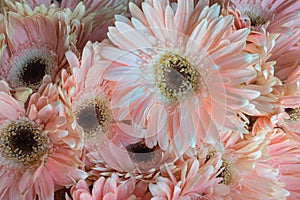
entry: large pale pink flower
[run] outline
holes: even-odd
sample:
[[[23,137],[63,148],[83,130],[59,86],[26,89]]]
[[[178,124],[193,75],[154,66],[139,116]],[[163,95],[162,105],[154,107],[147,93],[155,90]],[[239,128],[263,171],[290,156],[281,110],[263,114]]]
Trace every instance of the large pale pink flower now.
[[[105,73],[104,78],[116,82],[115,95],[112,101],[114,105],[120,108],[119,118],[131,117],[135,125],[146,129],[145,135],[138,136],[146,139],[146,144],[150,147],[158,143],[163,150],[172,142],[175,152],[183,153],[185,149],[202,141],[213,143],[218,139],[218,128],[227,128],[246,132],[244,125],[236,115],[236,111],[248,105],[249,100],[258,96],[259,92],[233,88],[233,85],[241,83],[251,78],[252,71],[245,69],[258,57],[246,53],[242,53],[249,30],[233,31],[231,27],[233,20],[231,16],[225,17],[219,16],[219,6],[208,7],[208,2],[202,1],[195,5],[193,0],[181,1],[171,7],[167,1],[153,0],[153,3],[142,3],[142,11],[134,4],[129,5],[131,12],[132,20],[121,18],[117,19],[115,26],[110,28],[108,35],[110,39],[116,46],[103,45],[101,55],[111,63]]]
[[[62,106],[58,99],[58,94],[57,87],[49,82],[45,82],[37,93],[34,93],[31,97],[25,110],[9,93],[10,87],[3,81],[1,81],[0,96],[0,102],[1,108],[0,115],[1,133],[0,146],[0,166],[1,176],[0,181],[2,185],[0,189],[1,199],[37,199],[54,200],[54,191],[59,188],[65,186],[70,186],[77,180],[86,178],[86,173],[78,168],[83,164],[79,159],[81,151],[76,145],[80,140],[76,133],[72,131],[68,125]]]
[[[289,131],[285,131],[277,128],[270,134],[269,139],[270,141],[268,145],[268,152],[270,156],[270,160],[267,161],[267,165],[268,164],[279,170],[279,180],[285,183],[285,187],[290,193],[287,199],[291,200],[295,200],[300,198],[300,193],[299,189],[300,185],[300,165],[299,161],[300,157],[300,141],[295,140]]]
[[[76,185],[72,187],[70,192],[73,200],[129,200],[134,200],[136,199],[134,194],[135,186],[135,180],[133,179],[123,180],[119,178],[117,174],[112,174],[111,177],[107,178],[102,177],[93,183],[92,190],[91,192],[87,184],[84,180],[80,180]],[[66,199],[72,200],[68,197]]]
[[[60,17],[37,15],[24,17],[14,12],[8,14],[1,26],[1,31],[5,36],[5,48],[1,60],[1,68],[0,75],[2,79],[6,80],[13,89],[25,87],[35,91],[39,88],[45,75],[50,75],[53,82],[55,82],[59,71],[66,66],[65,52],[69,49],[70,44],[69,37],[69,28],[65,21],[58,18]]]

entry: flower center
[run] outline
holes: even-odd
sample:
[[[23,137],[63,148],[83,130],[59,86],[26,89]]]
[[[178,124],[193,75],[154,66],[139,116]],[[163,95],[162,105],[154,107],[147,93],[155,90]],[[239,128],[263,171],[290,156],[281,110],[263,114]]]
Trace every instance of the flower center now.
[[[100,99],[96,99],[91,101],[86,101],[77,108],[74,112],[78,123],[83,129],[85,133],[85,138],[88,139],[92,139],[96,137],[101,133],[105,133],[108,129],[111,119],[110,111],[105,101]]]
[[[154,66],[154,71],[156,80],[156,84],[160,91],[162,95],[166,97],[170,101],[178,100],[186,95],[196,91],[200,85],[201,77],[200,73],[197,70],[189,61],[182,57],[176,54],[166,53],[160,59]]]
[[[22,120],[18,121],[12,122],[2,129],[0,133],[1,137],[0,142],[1,153],[3,157],[15,163],[25,167],[34,165],[38,163],[44,155],[48,152],[49,148],[49,142],[48,137],[44,134],[39,126],[33,122],[28,120]]]
[[[126,148],[129,153],[130,157],[136,162],[147,162],[151,160],[154,156],[154,148],[149,148],[144,144],[140,142],[138,143],[127,146],[127,148]]]
[[[251,26],[256,27],[258,27],[266,23],[267,21],[262,17],[250,11],[246,11],[244,14],[248,16],[251,22]]]
[[[139,169],[147,171],[148,170],[155,167],[161,161],[162,157],[161,153],[158,146],[156,146],[152,148],[147,147],[143,142],[137,142],[139,143],[132,144],[127,146],[126,148],[132,161],[137,164]]]
[[[223,180],[219,182],[222,184],[229,185],[231,183],[232,179],[232,173],[230,164],[223,156],[222,159],[222,164],[220,170],[223,170],[218,174],[217,178],[222,178]],[[216,151],[214,150],[213,150],[207,154],[205,163],[214,156]]]
[[[10,61],[11,69],[8,75],[8,81],[11,83],[12,87],[19,87],[23,86],[28,87],[36,91],[42,83],[43,79],[45,75],[50,75],[51,77],[55,74],[57,67],[56,57],[56,53],[44,47],[39,48],[35,48],[31,48],[25,49],[17,53],[12,57]]]
[[[222,162],[223,160],[221,168],[222,170],[218,176],[216,177],[222,177],[223,179],[220,183],[227,185],[231,184],[232,179],[232,175],[231,168],[229,163],[226,159],[222,158]]]
[[[289,119],[286,119],[287,122],[292,123],[299,122],[300,118],[300,107],[296,108],[286,108],[285,111],[290,117]]]
[[[43,78],[46,74],[46,71],[47,67],[46,63],[43,59],[39,58],[35,58],[27,62],[26,64],[19,75],[19,79],[23,81],[25,85],[30,86],[30,85],[35,86],[40,84]]]

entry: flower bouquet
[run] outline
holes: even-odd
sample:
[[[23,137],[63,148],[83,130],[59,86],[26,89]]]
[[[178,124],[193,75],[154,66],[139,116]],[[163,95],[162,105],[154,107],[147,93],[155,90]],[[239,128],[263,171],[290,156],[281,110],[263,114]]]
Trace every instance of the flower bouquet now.
[[[0,200],[7,200],[103,200],[219,200],[296,200],[300,198],[300,0],[294,0],[83,0],[15,0],[1,0],[0,31]]]

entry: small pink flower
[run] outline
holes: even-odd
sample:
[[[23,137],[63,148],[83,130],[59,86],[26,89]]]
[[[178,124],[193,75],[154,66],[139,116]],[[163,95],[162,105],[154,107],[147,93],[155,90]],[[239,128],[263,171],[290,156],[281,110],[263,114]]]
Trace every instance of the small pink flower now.
[[[80,180],[76,185],[71,188],[71,195],[73,199],[74,200],[101,200],[132,200],[136,199],[134,194],[135,185],[135,181],[132,179],[125,180],[121,180],[116,174],[112,174],[111,177],[107,178],[102,177],[93,183],[92,191],[90,191],[88,186],[86,182],[84,180]],[[69,199],[71,198],[66,198]]]
[[[101,141],[98,144],[98,148],[93,150],[86,154],[86,155],[90,161],[95,164],[90,174],[97,177],[102,176],[107,176],[113,172],[117,172],[121,175],[125,177],[133,177],[138,180],[146,180],[147,182],[151,182],[155,181],[156,177],[159,172],[159,168],[165,163],[172,163],[176,158],[173,153],[169,151],[165,151],[161,149],[157,146],[150,148],[146,146],[143,140],[134,138],[126,137],[123,136],[122,130],[117,129],[112,133],[113,137],[103,137]]]

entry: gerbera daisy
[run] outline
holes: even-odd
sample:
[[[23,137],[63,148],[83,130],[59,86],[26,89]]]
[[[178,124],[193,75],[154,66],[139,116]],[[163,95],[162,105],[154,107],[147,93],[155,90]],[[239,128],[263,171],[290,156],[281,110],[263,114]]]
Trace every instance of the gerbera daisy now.
[[[98,148],[86,154],[90,162],[94,163],[93,170],[88,173],[94,177],[105,176],[109,176],[111,173],[116,172],[121,176],[128,177],[133,177],[138,180],[143,180],[149,182],[155,182],[156,178],[159,173],[159,167],[165,163],[173,163],[176,159],[175,155],[170,151],[163,151],[159,146],[155,146],[151,148],[146,146],[143,140],[136,140],[135,138],[131,139],[122,137],[123,134],[119,135],[120,130],[116,130],[112,137],[103,137],[102,139],[98,144]]]
[[[195,146],[197,142],[204,141],[214,143],[218,137],[217,129],[228,128],[245,132],[244,125],[236,116],[236,110],[248,105],[248,100],[259,96],[258,92],[250,93],[243,96],[248,90],[236,90],[230,86],[241,81],[240,73],[248,75],[249,71],[243,70],[258,57],[242,52],[249,31],[245,29],[234,32],[231,28],[233,21],[232,16],[225,17],[219,16],[219,6],[208,7],[208,2],[201,1],[196,6],[192,0],[183,1],[179,0],[175,11],[167,1],[153,0],[153,3],[142,3],[142,10],[132,3],[129,6],[133,17],[131,21],[122,19],[116,21],[116,27],[111,27],[108,34],[109,38],[118,47],[103,45],[101,55],[111,63],[105,73],[104,78],[118,83],[115,89],[116,95],[113,99],[113,104],[121,109],[119,119],[130,116],[136,126],[146,128],[146,144],[150,147],[158,143],[161,148],[166,149],[169,143],[174,143],[175,149],[181,155],[188,146]],[[229,80],[235,80],[234,84]]]
[[[278,125],[293,132],[295,132],[300,133],[300,123],[299,125],[300,119],[300,78],[299,80],[300,72],[300,64],[299,67],[295,68],[286,79],[282,87],[278,88],[278,92],[280,95],[280,101],[281,111],[282,111],[278,116]]]
[[[267,143],[266,134],[269,129],[263,130],[255,129],[256,133],[247,135],[243,138],[240,137],[238,133],[234,133],[228,132],[221,134],[222,141],[224,145],[224,149],[222,154],[223,164],[223,171],[220,173],[223,178],[222,183],[230,187],[230,193],[224,199],[244,199],[248,200],[257,199],[285,199],[289,195],[288,191],[284,189],[284,183],[279,181],[279,170],[276,169],[264,163],[267,158],[267,149],[266,147]]]
[[[8,85],[1,81],[0,103],[2,108],[0,114],[0,135],[0,168],[1,174],[0,182],[3,183],[0,189],[1,199],[37,199],[54,200],[54,191],[59,188],[65,186],[71,186],[77,180],[86,178],[86,173],[78,168],[83,164],[79,159],[81,151],[77,147],[79,137],[66,125],[67,121],[58,98],[58,92],[56,86],[50,83],[45,82],[42,87],[38,92],[33,94],[30,98],[27,109],[25,109],[8,93],[9,89]]]
[[[254,107],[248,107],[243,109],[243,113],[253,116],[266,115],[277,114],[280,110],[280,100],[279,102],[280,95],[277,90],[277,88],[282,86],[282,83],[280,79],[274,75],[275,67],[276,62],[271,59],[270,58],[272,54],[277,36],[278,35],[270,34],[262,29],[263,37],[258,38],[256,37],[249,37],[247,40],[247,44],[244,52],[260,55],[260,59],[252,66],[248,68],[253,70],[255,75],[250,81],[244,82],[238,86],[237,84],[236,87],[238,87],[251,90],[256,91],[261,94],[254,99],[250,100],[250,104],[254,105]]]
[[[300,42],[300,28],[298,28],[293,30],[288,34],[282,34],[276,39],[274,48],[271,53],[272,55],[270,58],[270,60],[276,61],[275,70],[275,75],[285,82],[288,78],[290,76],[297,77],[298,74],[299,76],[300,60],[299,56],[300,52],[300,45],[296,43]],[[300,78],[297,79],[300,80]]]
[[[270,156],[270,160],[267,161],[267,165],[268,164],[279,170],[279,180],[285,183],[285,188],[290,192],[290,196],[286,199],[295,200],[300,198],[300,193],[299,189],[300,185],[300,162],[299,164],[300,154],[299,141],[294,140],[292,136],[288,131],[284,131],[281,129],[276,128],[270,135],[269,138],[270,141],[268,145],[268,152]]]
[[[40,86],[45,75],[49,75],[54,83],[56,79],[59,71],[66,66],[65,52],[69,49],[70,44],[69,37],[69,28],[67,24],[57,16],[46,16],[38,15],[23,17],[21,15],[12,12],[7,15],[1,27],[1,32],[5,34],[5,49],[1,61],[1,67],[0,76],[9,83],[10,87],[14,89],[22,87],[26,87],[36,91]]]
[[[112,174],[111,177],[107,178],[102,177],[93,183],[92,187],[92,191],[91,192],[88,186],[88,185],[84,180],[80,180],[76,185],[72,187],[70,192],[73,200],[93,200],[97,199],[110,200],[116,199],[125,200],[134,200],[136,199],[134,194],[135,186],[135,180],[133,179],[123,180],[119,178],[117,174]],[[66,199],[71,200],[71,198],[67,196]]]
[[[75,118],[73,126],[77,132],[83,132],[84,136],[84,145],[87,150],[97,149],[98,143],[103,136],[109,137],[113,137],[112,133],[119,129],[118,137],[121,137],[122,128],[130,135],[132,131],[129,125],[121,121],[116,120],[114,116],[114,112],[111,106],[111,92],[112,84],[102,79],[104,67],[108,62],[100,60],[98,53],[100,50],[99,44],[88,42],[83,50],[81,57],[80,59],[71,51],[66,52],[66,57],[69,63],[72,73],[68,74],[67,70],[62,70],[61,95],[65,104],[70,111],[70,117]],[[122,135],[126,139],[126,134]]]
[[[299,18],[300,16],[299,12],[300,8],[300,2],[297,0],[291,0],[287,1],[283,0],[256,0],[252,1],[248,0],[230,0],[227,9],[228,13],[235,16],[235,24],[234,24],[237,29],[243,28],[247,28],[251,29],[254,34],[259,34],[262,29],[264,29],[271,33],[288,33],[294,24]]]
[[[107,37],[108,26],[112,25],[114,20],[114,15],[120,14],[124,14],[128,15],[128,0],[103,0],[99,1],[93,0],[82,0],[84,1],[76,0],[69,1],[65,0],[60,1],[46,0],[18,0],[15,2],[5,0],[5,6],[10,10],[15,10],[24,7],[24,13],[28,10],[34,9],[35,11],[40,10],[45,10],[45,7],[49,9],[55,7],[59,9],[64,11],[68,15],[72,29],[76,33],[77,39],[77,46],[81,51],[87,41],[101,41]],[[141,0],[129,0],[139,4],[143,1]]]
[[[222,163],[221,154],[217,153],[209,157],[206,151],[206,154],[199,155],[195,155],[192,157],[183,159],[176,162],[173,167],[165,166],[167,173],[163,174],[157,178],[157,183],[150,183],[149,187],[150,191],[153,196],[153,199],[169,200],[186,199],[220,199],[229,193],[228,187],[218,183],[222,181],[222,177],[218,177],[218,173],[221,169]]]

